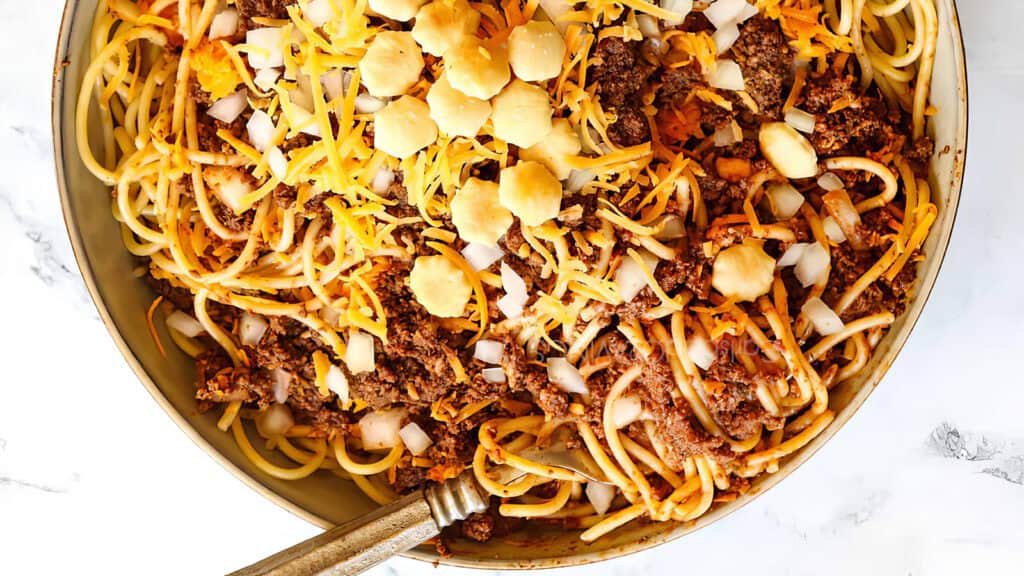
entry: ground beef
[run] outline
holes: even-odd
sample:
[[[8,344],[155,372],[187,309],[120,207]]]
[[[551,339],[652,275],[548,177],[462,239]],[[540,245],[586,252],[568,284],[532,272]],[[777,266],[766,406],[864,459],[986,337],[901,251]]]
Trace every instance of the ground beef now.
[[[514,391],[525,390],[531,394],[534,402],[549,416],[562,416],[567,412],[569,401],[568,395],[548,380],[546,365],[542,362],[528,358],[522,346],[515,342],[514,336],[507,335],[503,337],[504,349],[502,364],[507,376],[509,388]]]
[[[790,83],[794,56],[788,45],[778,22],[763,16],[756,16],[742,25],[739,37],[731,49],[732,57],[742,70],[746,90],[757,103],[760,109],[759,117],[763,121],[781,118],[781,108],[786,96],[785,86]]]
[[[239,214],[219,200],[215,194],[209,194],[209,201],[215,216],[226,228],[234,232],[250,231],[255,214],[255,210],[249,210]]]
[[[221,403],[239,401],[256,404],[261,407],[268,406],[272,399],[272,387],[270,374],[262,369],[252,369],[245,367],[234,367],[224,352],[220,348],[202,353],[196,360],[197,380],[196,398],[202,402],[211,403]]]
[[[282,19],[288,18],[287,7],[296,3],[296,0],[236,0],[235,5],[241,17],[250,20],[255,17]]]
[[[879,155],[887,151],[896,152],[903,140],[896,128],[902,120],[898,110],[890,109],[883,99],[873,91],[861,96],[856,78],[848,75],[836,75],[830,70],[821,76],[808,79],[804,92],[804,108],[818,118],[815,130],[809,139],[820,156],[855,155]],[[836,104],[847,103],[835,112],[831,111]]]
[[[503,537],[521,528],[525,522],[525,519],[503,516],[493,507],[485,512],[472,514],[461,523],[460,530],[462,536],[480,542],[485,542],[495,537]]]
[[[217,135],[218,130],[225,129],[238,139],[246,142],[246,127],[247,118],[240,116],[232,123],[225,123],[210,116],[203,111],[199,111],[197,119],[197,133],[199,150],[228,155],[234,155],[235,151],[233,147]]]
[[[669,294],[673,294],[682,287],[692,292],[697,299],[706,299],[710,297],[711,285],[711,266],[713,261],[705,255],[701,242],[695,236],[690,239],[687,249],[680,251],[674,260],[660,262],[655,272],[655,276],[664,290]]]
[[[616,121],[608,127],[609,138],[618,145],[627,146],[638,144],[650,139],[649,127],[642,111],[641,97],[647,86],[647,81],[656,68],[640,56],[640,42],[627,42],[617,37],[609,37],[599,42],[594,57],[600,61],[600,65],[595,66],[593,79],[596,84],[604,109],[616,115]]]
[[[657,95],[657,102],[662,105],[680,105],[694,90],[707,87],[700,64],[695,60],[688,65],[675,68],[661,68],[660,79],[661,83]]]
[[[705,395],[709,409],[717,422],[734,438],[745,439],[760,433],[762,425],[769,430],[779,429],[784,423],[783,418],[770,415],[763,407],[756,395],[756,387],[762,383],[774,387],[774,383],[783,376],[778,368],[756,356],[752,358],[758,369],[753,375],[734,357],[742,343],[730,335],[725,335],[717,342],[717,357],[705,374]]]

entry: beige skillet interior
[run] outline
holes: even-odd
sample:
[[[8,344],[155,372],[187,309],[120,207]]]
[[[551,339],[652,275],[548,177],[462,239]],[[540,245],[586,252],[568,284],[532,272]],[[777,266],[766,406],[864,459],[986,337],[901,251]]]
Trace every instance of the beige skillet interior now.
[[[322,472],[300,481],[282,481],[262,474],[251,466],[229,435],[215,428],[216,413],[198,415],[193,398],[194,369],[191,360],[171,346],[167,360],[161,357],[147,331],[145,312],[154,297],[144,283],[131,274],[137,263],[122,246],[119,227],[111,216],[109,189],[93,177],[81,163],[75,143],[74,108],[80,81],[88,65],[88,35],[97,0],[68,1],[58,46],[53,101],[55,151],[60,190],[68,229],[83,276],[105,323],[129,363],[157,401],[192,439],[248,485],[297,515],[326,528],[369,511],[374,505],[352,484]],[[896,323],[857,382],[846,385],[831,394],[831,406],[838,414],[830,428],[794,457],[785,462],[778,473],[761,478],[750,493],[703,516],[694,525],[633,523],[588,546],[580,542],[575,532],[536,525],[523,532],[482,544],[460,541],[452,545],[453,558],[439,559],[431,546],[423,546],[409,553],[414,557],[457,565],[507,569],[574,565],[615,557],[654,546],[717,520],[740,507],[789,474],[832,436],[853,414],[878,383],[909,334],[935,280],[952,228],[961,182],[966,141],[967,101],[963,48],[953,0],[939,0],[940,29],[932,101],[940,110],[929,127],[939,150],[931,175],[940,206],[939,218],[925,247],[929,258],[921,265],[919,294],[907,313]]]

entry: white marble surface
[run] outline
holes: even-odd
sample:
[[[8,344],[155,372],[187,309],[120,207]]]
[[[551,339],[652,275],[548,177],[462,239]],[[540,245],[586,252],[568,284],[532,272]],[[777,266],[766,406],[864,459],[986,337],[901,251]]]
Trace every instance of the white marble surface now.
[[[633,557],[556,574],[714,573],[931,575],[972,573],[1019,574],[1024,570],[1024,382],[1014,366],[1024,352],[1024,313],[1017,282],[1022,281],[1024,182],[1021,178],[1024,84],[1023,3],[1015,0],[965,0],[960,7],[968,49],[972,111],[967,181],[953,242],[933,297],[913,337],[882,386],[833,442],[777,488],[719,524],[679,541]],[[2,300],[0,403],[0,574],[219,574],[316,533],[314,528],[263,500],[197,449],[154,404],[119,356],[88,300],[64,234],[52,169],[49,110],[51,56],[62,7],[61,0],[0,0],[0,47],[8,80],[0,95],[0,251],[0,293]],[[471,574],[406,560],[393,560],[374,574]]]

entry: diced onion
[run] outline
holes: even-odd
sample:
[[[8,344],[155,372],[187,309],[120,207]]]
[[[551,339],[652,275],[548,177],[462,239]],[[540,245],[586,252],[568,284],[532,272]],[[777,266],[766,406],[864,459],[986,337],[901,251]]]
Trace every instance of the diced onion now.
[[[589,391],[580,372],[565,357],[552,357],[547,359],[547,372],[549,380],[564,392],[578,394],[588,394]]]
[[[473,357],[488,364],[500,364],[504,351],[504,346],[501,342],[492,340],[478,340],[475,345]]]
[[[507,264],[503,262],[501,266],[501,276],[503,288],[507,294],[497,301],[497,305],[506,317],[511,318],[518,318],[522,313],[528,298],[527,288],[524,280]]]
[[[629,256],[623,256],[614,278],[619,294],[625,303],[632,301],[647,284],[647,278],[639,263]],[[643,250],[641,257],[653,275],[658,263],[657,258]]]
[[[830,192],[845,189],[845,184],[839,176],[832,172],[826,172],[817,179],[818,185],[823,189]]]
[[[247,123],[247,130],[249,141],[258,151],[263,152],[270,146],[274,136],[275,128],[273,121],[263,110],[255,110]]]
[[[244,312],[239,321],[239,326],[240,340],[243,345],[253,346],[259,343],[268,327],[266,320],[259,316],[248,312]]]
[[[844,237],[849,240],[852,248],[859,251],[866,248],[866,241],[862,232],[862,222],[859,213],[848,194],[845,190],[840,189],[828,192],[822,198],[824,204],[827,211],[834,220],[835,224],[841,229]]]
[[[421,427],[414,422],[410,422],[399,430],[399,435],[406,448],[414,455],[420,455],[426,451],[432,444],[432,440]]]
[[[272,390],[275,402],[279,403],[283,403],[287,401],[289,394],[289,389],[292,379],[291,373],[281,368],[277,368],[272,371],[273,384],[272,382]]]
[[[777,183],[770,186],[767,190],[767,194],[774,214],[777,220],[786,220],[796,215],[805,201],[805,197],[789,183]]]
[[[685,225],[682,219],[678,216],[670,214],[661,219],[660,230],[654,235],[655,239],[662,241],[674,240],[685,236]]]
[[[785,122],[795,129],[801,132],[810,134],[815,132],[816,119],[814,115],[794,107],[788,110],[785,114]]]
[[[229,124],[235,121],[248,106],[247,95],[245,90],[241,90],[216,101],[212,104],[207,111],[208,115],[216,119]]]
[[[321,82],[328,99],[332,101],[337,99],[343,96],[350,85],[351,77],[351,73],[340,68],[336,68],[325,73],[321,77]]]
[[[742,23],[757,15],[759,12],[758,8],[754,5],[747,3],[745,3],[736,19],[736,23]]]
[[[747,4],[745,0],[718,0],[702,12],[716,29],[720,29],[725,26],[735,22],[739,17]]]
[[[374,341],[373,336],[362,332],[358,332],[350,335],[345,355],[345,362],[350,371],[354,374],[368,372],[372,372],[375,368]]]
[[[701,369],[706,370],[713,364],[717,357],[715,350],[705,337],[700,334],[695,334],[688,339],[687,348],[687,352],[691,360]]]
[[[354,102],[355,111],[360,114],[370,114],[375,113],[383,109],[386,104],[386,102],[367,93],[361,93],[356,96]]]
[[[838,315],[826,304],[818,297],[814,297],[807,300],[802,307],[802,311],[807,317],[817,332],[823,336],[826,336],[837,333],[843,330],[844,324]]]
[[[730,146],[739,142],[742,142],[743,134],[738,124],[732,121],[730,123],[716,130],[713,136],[715,147],[723,147]]]
[[[821,221],[826,235],[828,239],[835,243],[840,244],[847,241],[847,237],[833,216],[828,216]]]
[[[371,189],[378,194],[385,194],[391,185],[395,180],[395,173],[387,168],[381,167],[376,173],[371,183]]]
[[[745,85],[741,69],[737,63],[731,60],[718,60],[715,70],[707,80],[712,87],[725,90],[740,91],[745,90]]]
[[[329,0],[308,0],[301,6],[303,17],[317,28],[321,27],[333,18],[334,13]]]
[[[211,40],[213,39],[232,36],[236,34],[238,30],[239,19],[238,12],[233,8],[227,8],[214,16],[211,22],[208,35]]]
[[[279,437],[295,424],[290,408],[285,404],[280,403],[270,405],[270,406],[257,414],[255,421],[257,432],[263,437],[268,439]]]
[[[253,79],[254,84],[260,89],[265,92],[269,92],[273,89],[281,75],[281,71],[276,68],[266,68],[258,71]]]
[[[246,44],[256,48],[247,54],[249,64],[255,69],[262,69],[283,66],[284,62],[283,46],[284,42],[284,28],[267,27],[248,30],[246,34]]]
[[[485,270],[504,256],[504,252],[499,247],[480,243],[471,242],[467,244],[461,253],[470,265],[477,271]]]
[[[600,483],[591,481],[587,483],[585,492],[588,499],[598,515],[603,515],[608,512],[617,493],[617,490],[615,486]]]
[[[688,178],[679,178],[676,182],[676,197],[679,204],[679,212],[685,216],[686,214],[690,212],[692,197],[690,191],[690,183]]]
[[[811,244],[805,243],[796,243],[789,247],[777,262],[777,267],[782,267],[795,266],[799,261],[802,256],[804,251]]]
[[[389,409],[369,413],[358,422],[364,450],[378,450],[394,448],[401,440],[399,432],[402,426],[402,421],[408,416],[404,409]]]
[[[611,414],[613,423],[616,429],[621,429],[641,419],[643,412],[642,402],[638,396],[630,394],[622,396],[615,400],[611,407]]]
[[[801,282],[802,286],[807,287],[817,284],[825,279],[827,274],[830,261],[829,255],[826,249],[819,243],[813,243],[805,248],[794,270],[796,278]]]
[[[289,97],[293,105],[300,107],[309,112],[312,112],[314,107],[313,100],[311,81],[308,75],[304,74],[299,74],[296,83],[296,88],[289,91]]]
[[[660,38],[661,32],[657,19],[650,15],[646,14],[639,14],[636,16],[638,28],[643,36],[649,38]]]
[[[183,335],[190,338],[194,338],[205,332],[205,328],[193,317],[180,311],[176,310],[167,317],[166,322],[168,327],[172,328]]]
[[[722,54],[731,48],[739,38],[740,34],[738,26],[734,23],[719,28],[711,37],[717,49],[717,54]]]
[[[348,380],[341,368],[332,364],[329,368],[325,377],[325,381],[328,389],[336,394],[344,405],[350,401],[350,389]]]
[[[681,24],[693,9],[693,0],[660,0],[659,4],[664,9],[675,13],[678,16],[665,20],[666,23],[673,26]]]
[[[595,180],[597,175],[592,171],[587,169],[572,169],[566,181],[566,190],[573,192],[579,192],[587,184]]]
[[[504,383],[507,379],[503,369],[499,367],[489,367],[481,370],[481,374],[486,381],[492,383]]]
[[[289,122],[291,126],[301,126],[298,132],[320,138],[321,134],[320,124],[315,121],[313,114],[304,108],[298,106],[294,106],[289,109]]]
[[[280,180],[284,180],[288,169],[288,161],[283,152],[276,146],[272,146],[267,150],[266,155],[269,169],[274,176]]]

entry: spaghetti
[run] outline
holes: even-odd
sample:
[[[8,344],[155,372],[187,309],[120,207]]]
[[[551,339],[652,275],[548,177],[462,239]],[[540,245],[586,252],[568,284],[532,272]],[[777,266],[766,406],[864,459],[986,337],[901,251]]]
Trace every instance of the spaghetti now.
[[[351,480],[377,503],[471,469],[496,506],[462,524],[462,534],[482,541],[496,535],[497,515],[577,527],[588,543],[635,519],[687,522],[740,495],[831,424],[829,389],[856,378],[913,293],[914,268],[938,211],[927,182],[929,89],[938,31],[932,0],[717,0],[685,13],[641,0],[593,0],[567,5],[545,0],[420,1],[388,0],[100,0],[76,114],[78,145],[84,164],[113,190],[111,209],[131,253],[147,262],[150,281],[159,295],[146,315],[160,349],[154,313],[163,312],[172,342],[197,362],[200,409],[225,406],[218,421],[257,468],[277,478],[296,479],[323,472]],[[556,443],[590,455],[602,482],[527,457]],[[248,420],[264,442],[254,444]]]

